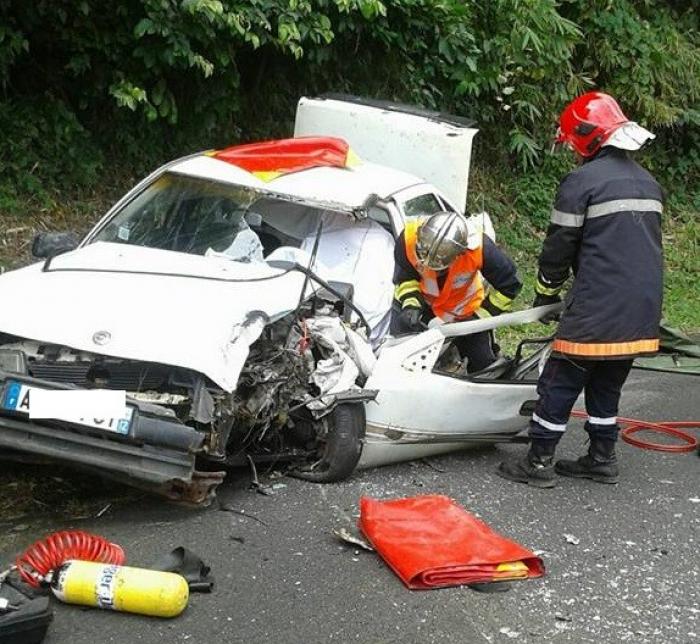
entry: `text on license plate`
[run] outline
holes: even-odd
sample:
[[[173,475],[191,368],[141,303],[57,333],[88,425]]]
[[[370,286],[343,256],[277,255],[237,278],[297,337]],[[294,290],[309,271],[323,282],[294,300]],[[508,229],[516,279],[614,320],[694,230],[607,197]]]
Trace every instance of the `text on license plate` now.
[[[101,429],[123,435],[128,435],[133,415],[133,408],[126,406],[123,417],[117,418],[97,418],[83,417],[78,414],[61,414],[54,419],[73,423],[87,427]],[[7,381],[2,401],[2,409],[30,416],[31,392],[40,388],[27,385],[18,381]]]

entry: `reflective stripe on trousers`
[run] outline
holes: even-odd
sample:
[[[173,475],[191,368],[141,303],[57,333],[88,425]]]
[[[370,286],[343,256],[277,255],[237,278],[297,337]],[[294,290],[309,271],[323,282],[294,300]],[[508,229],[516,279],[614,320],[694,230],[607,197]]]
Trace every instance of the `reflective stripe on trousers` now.
[[[631,368],[632,360],[575,360],[563,357],[551,356],[547,362],[538,381],[537,390],[539,396],[531,422],[529,432],[532,440],[558,441],[564,433],[572,408],[581,392],[585,391],[585,403],[589,418],[585,428],[590,434],[615,441],[618,432],[617,415],[621,390]]]

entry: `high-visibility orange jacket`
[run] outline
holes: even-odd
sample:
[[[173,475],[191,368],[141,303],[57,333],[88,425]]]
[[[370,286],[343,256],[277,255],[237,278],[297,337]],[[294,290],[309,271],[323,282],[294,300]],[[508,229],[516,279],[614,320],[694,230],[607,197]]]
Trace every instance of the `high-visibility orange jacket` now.
[[[482,245],[473,250],[468,250],[461,254],[449,267],[442,288],[438,284],[438,273],[422,266],[418,260],[416,253],[417,230],[421,221],[413,219],[406,224],[404,231],[404,239],[408,260],[420,276],[420,290],[425,300],[430,306],[434,314],[446,322],[470,317],[480,306],[484,298],[484,288],[480,273],[483,263]]]
[[[417,218],[408,221],[397,243],[395,254],[396,265],[394,277],[396,299],[402,307],[410,306],[421,307],[426,304],[434,315],[446,322],[468,319],[475,314],[482,316],[494,315],[509,309],[512,301],[522,286],[518,279],[515,265],[487,236],[482,236],[482,242],[477,248],[465,251],[445,271],[438,273],[421,265],[416,255],[416,244],[417,232],[422,220]],[[483,275],[492,287],[486,299]]]

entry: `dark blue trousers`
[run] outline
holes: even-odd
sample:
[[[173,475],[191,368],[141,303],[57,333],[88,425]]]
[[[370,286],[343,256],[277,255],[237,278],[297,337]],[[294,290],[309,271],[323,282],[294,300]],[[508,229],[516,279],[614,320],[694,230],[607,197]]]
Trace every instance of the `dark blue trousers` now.
[[[608,440],[616,440],[619,429],[617,422],[618,407],[622,388],[629,374],[633,360],[575,360],[570,358],[552,356],[546,363],[537,385],[538,399],[529,427],[529,434],[532,440],[558,442],[566,428],[572,408],[578,396],[583,390],[588,418],[585,427],[590,436]]]

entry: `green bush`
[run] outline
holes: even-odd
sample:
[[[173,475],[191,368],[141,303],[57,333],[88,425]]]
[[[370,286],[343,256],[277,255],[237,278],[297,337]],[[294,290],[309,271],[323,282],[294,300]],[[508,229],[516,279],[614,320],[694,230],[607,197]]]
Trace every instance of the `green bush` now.
[[[700,14],[691,0],[207,0],[0,0],[0,222],[16,230],[53,226],[78,229],[117,194],[157,164],[181,154],[240,141],[290,135],[298,96],[331,91],[406,101],[471,117],[479,123],[468,206],[492,212],[500,239],[514,252],[526,280],[526,301],[531,295],[535,262],[557,182],[574,164],[570,154],[548,154],[558,114],[567,101],[587,89],[600,88],[615,95],[628,115],[654,130],[658,138],[640,158],[666,188],[667,313],[680,324],[699,326],[697,250],[700,203]],[[17,261],[15,237],[0,244],[0,269]],[[26,212],[37,215],[26,225]]]
[[[77,186],[89,184],[97,178],[101,163],[101,153],[92,143],[89,135],[74,113],[61,101],[46,94],[41,103],[24,99],[0,101],[0,129],[2,140],[0,151],[0,210],[13,211],[20,207],[23,197],[29,195],[44,201],[46,184]]]
[[[116,165],[137,170],[179,153],[240,140],[288,133],[298,95],[336,90],[408,101],[473,117],[481,126],[481,158],[493,166],[512,168],[517,189],[517,206],[541,224],[561,162],[546,155],[557,116],[567,99],[596,85],[616,95],[630,115],[658,131],[660,137],[648,161],[672,183],[683,182],[697,169],[700,84],[698,16],[690,1],[647,0],[395,0],[127,0],[116,3],[105,0],[0,0],[0,157],[3,195],[40,194],[67,184],[92,182]]]

